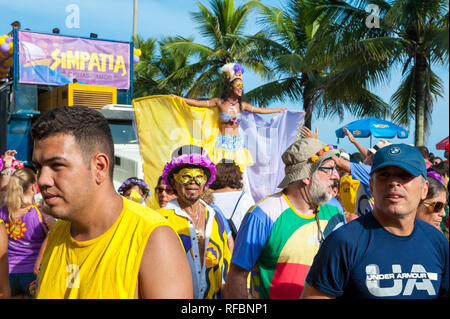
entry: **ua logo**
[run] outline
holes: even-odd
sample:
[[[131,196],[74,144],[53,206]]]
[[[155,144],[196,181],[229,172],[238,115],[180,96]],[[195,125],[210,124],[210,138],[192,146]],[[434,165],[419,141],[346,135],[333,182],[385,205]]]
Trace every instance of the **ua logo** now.
[[[378,265],[372,264],[366,266],[366,286],[371,294],[377,297],[392,297],[400,295],[402,293],[403,296],[411,296],[414,289],[427,291],[428,295],[433,296],[437,294],[430,280],[437,280],[438,278],[437,273],[428,273],[422,265],[418,264],[413,265],[410,273],[402,273],[401,265],[396,264],[392,265],[392,273],[380,274]],[[380,287],[380,280],[389,280],[394,283],[391,287]],[[403,285],[403,279],[407,279],[406,285]]]

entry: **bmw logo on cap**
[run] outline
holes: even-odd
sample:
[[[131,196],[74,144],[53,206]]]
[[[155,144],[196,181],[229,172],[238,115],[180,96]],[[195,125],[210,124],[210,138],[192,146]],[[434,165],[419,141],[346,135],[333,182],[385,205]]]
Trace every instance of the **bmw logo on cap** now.
[[[401,153],[401,151],[399,147],[394,147],[390,149],[389,152],[389,153],[393,155],[397,155]]]

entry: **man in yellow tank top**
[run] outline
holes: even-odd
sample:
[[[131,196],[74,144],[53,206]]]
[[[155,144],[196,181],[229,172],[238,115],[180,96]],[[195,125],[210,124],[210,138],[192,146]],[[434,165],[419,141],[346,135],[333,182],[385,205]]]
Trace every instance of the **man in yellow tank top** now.
[[[113,185],[114,146],[107,120],[96,110],[83,107],[58,107],[44,114],[32,127],[31,132],[34,143],[33,163],[38,171],[38,183],[49,214],[58,219],[49,235],[47,246],[43,255],[36,286],[37,298],[173,298],[192,298],[192,284],[189,265],[179,238],[167,221],[153,210],[128,200],[117,194]]]

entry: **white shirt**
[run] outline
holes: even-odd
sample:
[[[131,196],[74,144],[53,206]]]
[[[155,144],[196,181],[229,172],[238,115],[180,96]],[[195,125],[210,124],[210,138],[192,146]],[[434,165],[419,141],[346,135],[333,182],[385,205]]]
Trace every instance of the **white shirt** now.
[[[226,219],[230,219],[231,216],[236,205],[237,201],[241,195],[242,191],[233,191],[229,192],[213,192],[214,204],[218,206],[222,211]],[[247,212],[255,203],[252,197],[247,193],[245,191],[237,206],[233,216],[232,220],[237,230],[238,230],[244,217]]]

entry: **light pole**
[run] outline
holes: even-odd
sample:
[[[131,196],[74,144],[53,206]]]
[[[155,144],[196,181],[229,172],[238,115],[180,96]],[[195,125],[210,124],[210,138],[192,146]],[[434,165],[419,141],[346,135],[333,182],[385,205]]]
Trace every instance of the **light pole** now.
[[[133,34],[132,32],[133,39],[136,38],[137,32],[137,12],[138,0],[134,0],[133,11]]]

